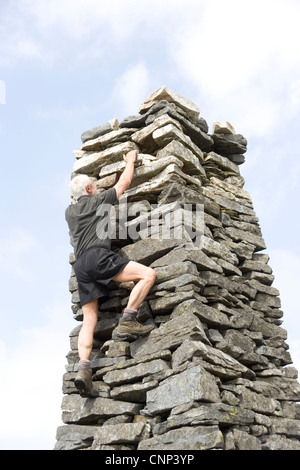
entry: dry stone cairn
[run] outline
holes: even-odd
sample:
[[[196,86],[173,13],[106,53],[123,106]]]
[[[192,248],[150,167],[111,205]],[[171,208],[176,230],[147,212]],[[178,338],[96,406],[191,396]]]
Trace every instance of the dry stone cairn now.
[[[247,141],[227,122],[215,122],[211,133],[196,104],[163,86],[146,99],[136,115],[127,117],[121,122],[115,119],[83,133],[81,149],[74,151],[75,160],[73,175],[86,174],[94,178],[100,191],[113,187],[124,168],[123,155],[127,148],[139,150],[132,184],[115,205],[110,229],[114,232],[112,250],[156,269],[157,281],[139,310],[138,321],[155,325],[155,329],[146,337],[133,341],[114,342],[112,333],[126,304],[132,284],[111,283],[109,297],[100,307],[91,360],[98,398],[80,398],[74,385],[78,359],[77,339],[82,319],[75,274],[72,269],[69,286],[74,317],[78,324],[70,334],[70,349],[63,381],[62,418],[64,424],[58,427],[55,450],[190,450],[209,449],[232,450],[300,450],[300,388],[286,341],[287,333],[281,326],[283,316],[278,290],[272,286],[274,278],[259,223],[239,168],[245,160]],[[70,254],[70,264],[74,264],[74,255]]]

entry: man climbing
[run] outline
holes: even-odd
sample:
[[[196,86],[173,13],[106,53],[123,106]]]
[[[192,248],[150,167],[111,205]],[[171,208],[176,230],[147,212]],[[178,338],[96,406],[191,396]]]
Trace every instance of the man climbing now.
[[[83,321],[78,340],[79,369],[75,379],[75,385],[82,396],[96,397],[97,393],[92,382],[92,371],[90,361],[90,356],[92,349],[94,332],[97,324],[98,316],[98,300],[107,296],[107,286],[111,280],[119,282],[137,281],[129,296],[129,300],[117,327],[113,334],[114,339],[125,339],[131,336],[136,337],[145,335],[153,329],[153,325],[141,325],[136,319],[138,309],[155,282],[156,274],[154,269],[124,258],[110,250],[112,241],[104,234],[103,224],[107,224],[107,218],[103,217],[101,207],[110,208],[129,186],[132,180],[137,151],[132,149],[123,157],[126,163],[124,170],[115,186],[99,194],[95,184],[87,175],[80,175],[72,179],[70,186],[71,193],[76,202],[68,206],[65,215],[68,225],[76,259],[74,268],[78,283],[78,290],[83,313]]]

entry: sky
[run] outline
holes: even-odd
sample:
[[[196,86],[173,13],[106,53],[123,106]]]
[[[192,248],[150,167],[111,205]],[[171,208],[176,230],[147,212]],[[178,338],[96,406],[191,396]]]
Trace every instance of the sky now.
[[[284,314],[282,327],[287,330],[289,350],[295,367],[300,370],[299,268],[300,262],[299,235],[300,119],[300,2],[295,0],[131,0],[110,2],[101,0],[0,0],[0,154],[2,182],[0,240],[0,280],[2,303],[0,329],[0,365],[2,384],[0,395],[0,450],[53,450],[57,426],[61,425],[62,378],[69,349],[69,332],[78,325],[73,319],[68,282],[71,270],[68,260],[71,250],[64,212],[70,200],[68,185],[74,161],[73,150],[80,148],[82,132],[115,118],[121,121],[127,116],[137,114],[140,104],[154,91],[164,85],[196,103],[211,132],[214,121],[228,121],[249,141],[246,162],[240,168],[258,216],[275,278],[273,286],[279,289]]]

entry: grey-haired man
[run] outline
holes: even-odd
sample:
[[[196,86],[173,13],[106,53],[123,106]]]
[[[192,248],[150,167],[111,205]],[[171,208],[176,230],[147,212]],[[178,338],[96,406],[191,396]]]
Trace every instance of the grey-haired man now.
[[[90,363],[90,356],[92,349],[94,332],[98,321],[98,302],[107,296],[107,286],[111,280],[119,282],[137,281],[130,294],[127,306],[124,310],[118,326],[114,332],[114,338],[124,339],[130,336],[136,337],[145,335],[153,329],[153,325],[142,325],[136,321],[138,309],[155,282],[156,274],[154,269],[122,257],[110,250],[111,240],[107,237],[99,239],[99,233],[103,232],[99,227],[103,221],[103,215],[100,209],[102,205],[111,206],[129,186],[132,180],[137,153],[137,150],[131,150],[123,157],[126,163],[124,170],[115,186],[99,194],[95,184],[88,176],[80,175],[74,178],[70,185],[71,193],[76,202],[68,206],[65,215],[68,224],[76,258],[74,268],[78,283],[79,296],[83,312],[83,322],[78,339],[79,369],[74,383],[82,396],[96,397],[97,393],[92,382],[92,371]]]

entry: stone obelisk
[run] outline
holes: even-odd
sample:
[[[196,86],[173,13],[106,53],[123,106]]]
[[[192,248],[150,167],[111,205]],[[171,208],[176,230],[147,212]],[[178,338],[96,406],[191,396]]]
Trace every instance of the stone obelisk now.
[[[137,113],[122,120],[113,119],[82,134],[82,147],[74,152],[75,161],[72,175],[85,174],[95,179],[99,191],[104,191],[115,184],[124,168],[123,153],[126,148],[138,149],[138,156],[132,184],[115,205],[112,220],[113,235],[112,250],[154,268],[157,274],[157,281],[139,310],[138,320],[142,323],[152,323],[156,328],[146,337],[131,341],[114,342],[111,336],[133,285],[111,283],[109,300],[101,304],[91,359],[98,398],[81,398],[73,384],[78,362],[77,339],[82,319],[75,274],[72,268],[69,286],[72,297],[74,328],[70,335],[70,347],[63,383],[62,414],[63,425],[58,427],[55,449],[128,450],[190,450],[209,449],[232,450],[300,450],[300,388],[287,343],[287,333],[281,326],[283,314],[278,290],[273,285],[274,277],[257,217],[240,171],[247,149],[247,141],[227,122],[215,122],[211,131],[194,103],[164,86],[150,95],[141,106]],[[74,265],[74,256],[71,252],[69,264]]]

